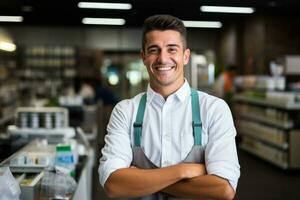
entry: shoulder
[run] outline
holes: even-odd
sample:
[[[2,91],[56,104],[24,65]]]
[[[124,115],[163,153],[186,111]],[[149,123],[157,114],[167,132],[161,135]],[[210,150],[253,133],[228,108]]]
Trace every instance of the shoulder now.
[[[209,108],[224,107],[228,106],[226,102],[222,99],[220,98],[209,94],[201,91],[198,91],[199,99],[201,105],[206,107]]]
[[[225,117],[225,116],[231,118],[231,112],[229,107],[227,103],[222,99],[218,97],[208,94],[204,92],[198,91],[200,104],[201,109],[203,113],[207,118],[210,121],[215,121],[213,120],[222,117],[220,116]]]
[[[114,108],[114,111],[123,111],[128,112],[126,111],[130,112],[134,110],[138,105],[140,101],[140,100],[144,93],[141,93],[129,99],[125,99],[120,101],[121,102],[118,102]]]
[[[199,94],[199,99],[203,102],[199,104],[201,105],[201,113],[203,121],[208,131],[208,135],[209,135],[211,141],[214,141],[225,136],[231,135],[231,136],[236,134],[236,133],[232,116],[231,111],[228,105],[223,99],[207,94],[203,92],[200,92],[201,96]]]
[[[124,127],[128,129],[129,127],[130,122],[132,121],[133,117],[136,112],[139,101],[140,100],[143,93],[142,93],[130,99],[125,99],[116,104],[116,106],[114,107],[110,117],[110,121],[108,127],[109,128],[120,127]]]

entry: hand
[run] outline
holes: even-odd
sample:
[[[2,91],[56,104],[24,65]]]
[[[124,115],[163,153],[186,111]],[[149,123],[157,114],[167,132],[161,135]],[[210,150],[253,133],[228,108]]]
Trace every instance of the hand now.
[[[203,175],[207,174],[206,173],[206,169],[204,164],[187,163],[183,163],[179,164],[181,168],[181,173],[183,174],[183,178],[185,179],[192,178]]]

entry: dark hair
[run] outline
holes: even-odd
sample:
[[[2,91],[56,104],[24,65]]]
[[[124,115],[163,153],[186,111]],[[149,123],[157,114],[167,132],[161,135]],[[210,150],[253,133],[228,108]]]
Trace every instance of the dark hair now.
[[[146,34],[149,32],[156,30],[162,30],[160,31],[169,30],[173,30],[179,32],[182,38],[183,43],[183,47],[186,48],[186,38],[187,34],[186,29],[183,23],[179,18],[169,15],[155,15],[148,17],[144,22],[144,23],[142,35],[142,49],[144,50],[145,45],[146,41]]]

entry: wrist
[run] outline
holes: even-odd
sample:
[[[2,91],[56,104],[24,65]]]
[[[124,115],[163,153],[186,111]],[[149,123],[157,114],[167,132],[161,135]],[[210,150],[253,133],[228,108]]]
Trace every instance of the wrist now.
[[[185,179],[189,177],[188,173],[188,169],[186,164],[184,163],[180,163],[179,165],[178,163],[179,173],[180,179]]]

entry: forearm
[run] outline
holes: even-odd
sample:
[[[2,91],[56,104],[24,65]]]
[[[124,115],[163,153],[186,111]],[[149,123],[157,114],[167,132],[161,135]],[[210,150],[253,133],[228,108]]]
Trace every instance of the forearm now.
[[[188,176],[187,171],[188,171],[185,165],[180,164],[168,167],[156,169],[149,169],[127,168],[117,170],[110,175],[104,186],[106,193],[111,197],[129,197],[129,198],[145,196],[159,191],[166,187],[175,183],[179,181]]]
[[[224,179],[214,175],[202,175],[204,176],[199,176],[194,178],[182,180],[174,184],[169,186],[162,190],[164,192],[180,198],[203,199],[205,199],[230,200],[234,198],[235,192],[227,180]]]

